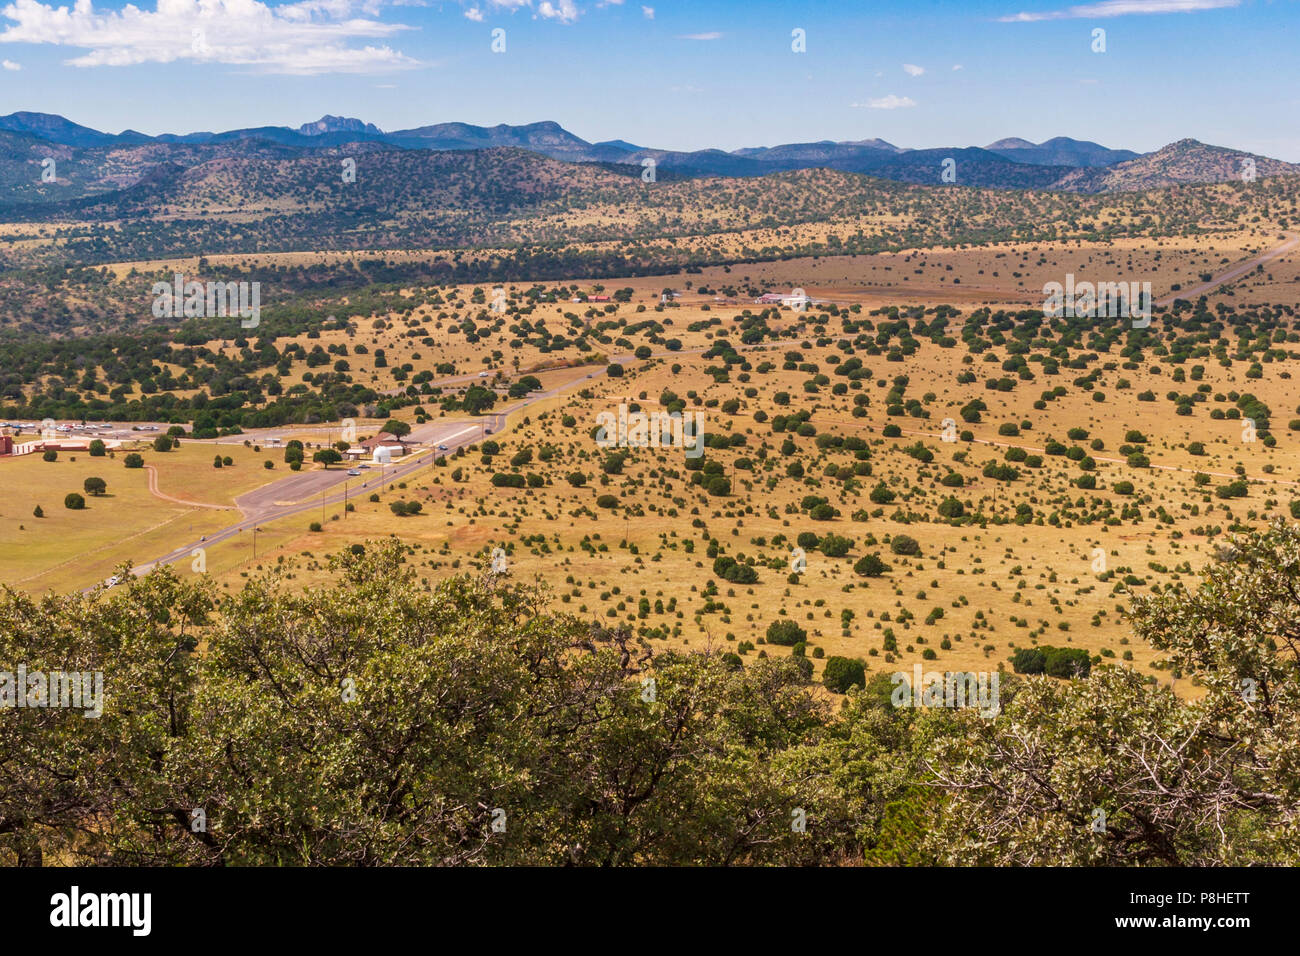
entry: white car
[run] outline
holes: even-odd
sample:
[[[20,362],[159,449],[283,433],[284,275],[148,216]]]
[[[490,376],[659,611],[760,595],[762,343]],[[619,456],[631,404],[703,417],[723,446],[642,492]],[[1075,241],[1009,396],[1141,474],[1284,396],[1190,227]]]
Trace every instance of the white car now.
[[[347,471],[347,475],[353,477],[360,476],[361,473],[359,469],[354,468]]]
[[[489,374],[487,371],[481,371],[478,377],[481,378],[487,378]]]

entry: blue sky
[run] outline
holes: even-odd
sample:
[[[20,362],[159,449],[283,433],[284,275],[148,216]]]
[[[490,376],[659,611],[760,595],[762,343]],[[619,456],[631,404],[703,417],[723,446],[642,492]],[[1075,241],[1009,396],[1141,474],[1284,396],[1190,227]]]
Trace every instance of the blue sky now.
[[[58,113],[92,128],[158,133],[304,123],[326,113],[359,117],[390,130],[454,120],[484,125],[554,120],[588,141],[621,138],[646,146],[689,149],[880,137],[905,147],[983,145],[1008,135],[1040,140],[1060,134],[1144,152],[1185,136],[1300,162],[1300,4],[1295,0],[1108,0],[1079,4],[1050,0],[934,0],[846,2],[563,0],[302,0],[144,0],[58,6],[60,0],[9,0],[0,16],[0,114],[22,109]],[[492,30],[505,30],[505,53],[492,52]],[[806,34],[806,53],[792,52],[793,30]],[[1093,30],[1105,29],[1105,52],[1093,52]]]

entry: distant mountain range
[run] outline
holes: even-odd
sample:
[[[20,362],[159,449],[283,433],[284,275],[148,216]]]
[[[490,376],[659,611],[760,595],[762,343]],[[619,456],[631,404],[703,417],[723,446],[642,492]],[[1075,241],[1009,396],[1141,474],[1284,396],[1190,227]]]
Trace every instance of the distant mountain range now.
[[[724,150],[673,151],[642,146],[618,139],[591,144],[550,121],[517,126],[446,123],[388,132],[362,120],[329,115],[296,128],[272,127],[150,136],[131,130],[111,135],[72,122],[62,116],[33,112],[17,112],[0,118],[0,187],[8,187],[0,205],[76,199],[130,186],[154,176],[165,167],[190,168],[208,162],[245,155],[250,148],[269,159],[292,159],[324,150],[349,148],[445,151],[520,148],[560,161],[641,167],[650,159],[666,178],[749,177],[809,168],[826,168],[916,184],[940,184],[945,161],[952,159],[957,185],[1095,193],[1236,180],[1250,162],[1259,178],[1300,173],[1300,166],[1185,139],[1147,155],[1061,136],[1036,144],[1020,138],[1001,139],[984,147],[903,148],[879,139],[842,142],[826,141]],[[60,190],[44,188],[31,169],[47,155],[56,159]]]
[[[1053,166],[1100,167],[1138,158],[1138,153],[1124,149],[1109,149],[1093,142],[1076,140],[1066,137],[1056,137],[1038,144],[1017,138],[1002,139],[984,148],[1015,162]]]

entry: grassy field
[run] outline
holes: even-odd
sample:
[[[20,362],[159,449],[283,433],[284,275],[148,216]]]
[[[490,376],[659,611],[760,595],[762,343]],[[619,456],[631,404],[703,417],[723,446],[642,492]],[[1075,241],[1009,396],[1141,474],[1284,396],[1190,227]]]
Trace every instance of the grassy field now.
[[[214,449],[209,444],[183,442],[180,448],[161,455],[142,445],[144,461],[157,469],[158,490],[169,497],[205,504],[226,506],[228,510],[190,506],[151,494],[148,470],[124,468],[125,449],[113,457],[93,458],[84,452],[60,452],[57,461],[45,462],[39,453],[0,460],[8,494],[0,504],[0,538],[7,544],[0,552],[0,581],[32,592],[61,591],[85,587],[110,576],[115,565],[125,560],[143,561],[163,553],[182,542],[232,523],[240,514],[234,507],[234,497],[266,483],[268,476],[285,474],[277,453],[277,471],[265,471],[262,461],[273,456],[239,446],[221,446],[221,455],[233,458],[233,467],[213,468]],[[105,479],[108,493],[98,498],[84,493],[83,481],[91,476]],[[81,493],[87,502],[84,510],[69,510],[63,505],[66,494]],[[37,506],[43,509],[44,518],[33,516]]]
[[[556,607],[681,647],[720,646],[745,654],[790,653],[763,640],[772,622],[790,619],[806,630],[809,655],[862,656],[870,665],[982,670],[1004,666],[1016,646],[1069,643],[1168,680],[1151,648],[1132,644],[1122,614],[1131,598],[1188,578],[1215,555],[1230,527],[1259,526],[1300,496],[1296,434],[1284,424],[1300,403],[1300,384],[1283,361],[1221,360],[1208,346],[1233,342],[1227,325],[1216,328],[1202,354],[1172,365],[1154,344],[1137,360],[1118,343],[1077,370],[1035,365],[1007,391],[988,387],[1012,358],[1010,324],[980,353],[920,336],[906,356],[870,340],[899,318],[927,324],[948,304],[950,337],[980,307],[1015,311],[1042,306],[1042,284],[1065,277],[1150,280],[1156,298],[1175,293],[1279,243],[1279,235],[1263,227],[1206,237],[1022,244],[763,263],[676,275],[571,283],[573,294],[633,289],[629,303],[536,303],[523,314],[534,328],[613,323],[601,341],[604,355],[628,354],[649,340],[623,327],[653,319],[680,351],[628,363],[626,376],[579,382],[592,367],[550,368],[583,359],[576,352],[544,352],[528,334],[506,348],[502,334],[470,342],[451,327],[484,308],[482,286],[407,290],[428,300],[409,311],[294,340],[345,356],[352,379],[389,392],[449,361],[461,376],[487,369],[505,383],[535,369],[543,388],[577,385],[512,417],[491,457],[478,448],[426,469],[378,497],[263,523],[255,557],[248,532],[206,550],[206,572],[230,589],[255,569],[289,562],[303,587],[328,583],[324,556],[357,542],[396,535],[428,579],[483,567],[494,547],[508,550],[510,574],[546,586]],[[237,512],[179,505],[148,494],[146,473],[65,455],[51,465],[35,456],[3,463],[13,477],[0,528],[16,544],[0,560],[0,580],[33,590],[82,586],[103,578],[125,556],[144,561],[237,518]],[[614,472],[590,433],[598,414],[628,402],[652,409],[672,395],[706,416],[705,433],[744,439],[705,455],[731,482],[730,495],[710,495],[696,485],[681,450],[633,450]],[[279,448],[187,442],[176,454],[146,454],[166,495],[218,506],[285,473]],[[1265,302],[1300,306],[1300,257],[1294,251],[1211,295],[1208,314],[1221,316]],[[754,306],[738,290],[755,286],[785,290],[798,285],[835,308],[803,314]],[[699,354],[724,338],[734,346],[758,312],[776,337],[721,375],[722,359]],[[1271,408],[1276,445],[1247,441],[1236,403],[1243,393],[1255,394]],[[851,539],[840,557],[806,547],[807,569],[791,578],[790,558],[800,534]],[[90,499],[86,512],[65,511],[61,497],[92,473],[109,479],[110,498]],[[736,585],[714,572],[715,553],[753,565],[758,580]],[[801,409],[814,435],[772,430],[771,418]],[[541,486],[511,490],[490,483],[496,472],[539,475]],[[851,355],[871,372],[849,387],[834,369]],[[872,553],[891,566],[882,577],[862,577],[853,565]],[[309,443],[338,439],[337,425],[294,431]],[[865,455],[818,442],[824,437],[861,440]],[[438,422],[440,392],[425,388],[421,408]],[[388,506],[396,499],[421,503],[421,514],[398,517]],[[1244,498],[1215,493],[1241,475],[1250,482]],[[1062,357],[1040,338],[1027,351],[1037,360]],[[1190,414],[1179,414],[1170,396],[1197,391]],[[1087,458],[1096,488],[1084,488],[1074,449]],[[937,510],[950,498],[960,502],[965,516],[949,520]],[[901,534],[917,540],[917,554],[893,553]],[[235,458],[235,468],[212,469],[216,450]],[[990,477],[988,467],[1015,466],[1015,480]],[[813,518],[808,500],[824,500],[834,513]],[[970,437],[944,441],[945,418]],[[980,421],[963,421],[962,409],[979,399]],[[1178,334],[1158,317],[1156,343]],[[1069,455],[1043,453],[1052,440],[1072,447]],[[682,293],[672,305],[659,304],[664,287]],[[379,419],[359,423],[359,438],[378,429]],[[302,381],[299,362],[283,384]],[[841,322],[870,324],[845,334]],[[48,517],[29,517],[40,502]]]

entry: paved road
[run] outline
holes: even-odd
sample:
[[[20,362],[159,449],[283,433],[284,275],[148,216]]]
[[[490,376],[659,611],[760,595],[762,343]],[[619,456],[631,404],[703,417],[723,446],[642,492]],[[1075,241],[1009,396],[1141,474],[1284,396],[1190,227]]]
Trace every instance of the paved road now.
[[[373,466],[359,477],[349,477],[343,467],[297,474],[271,483],[237,498],[236,503],[243,515],[241,520],[133,568],[133,575],[140,576],[157,566],[194,558],[195,549],[207,548],[247,533],[250,537],[260,524],[318,509],[324,513],[332,505],[342,504],[351,496],[389,487],[425,467],[439,454],[451,454],[461,447],[481,442],[487,434],[499,434],[505,429],[508,416],[529,406],[582,386],[606,373],[607,366],[601,365],[566,383],[533,393],[474,422],[427,423],[413,429],[412,436],[431,443],[432,447],[412,454],[383,469],[382,477]],[[651,358],[668,358],[685,354],[700,354],[707,348],[658,352]],[[737,351],[773,349],[782,346],[770,343],[736,346]],[[612,357],[611,362],[624,363],[637,361],[631,353]],[[266,434],[258,433],[256,440],[265,441]],[[436,445],[447,445],[447,451],[439,451]],[[240,443],[251,436],[237,436]]]

